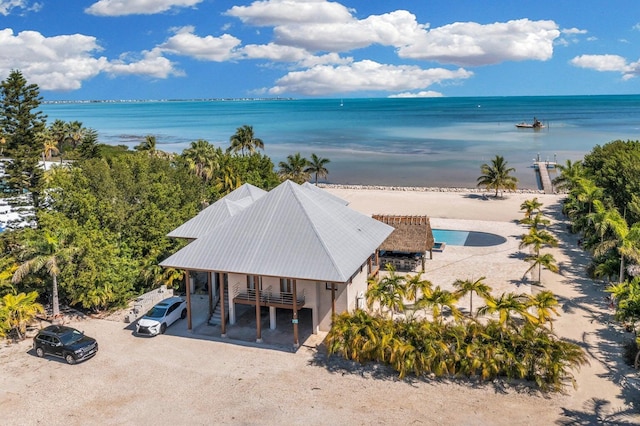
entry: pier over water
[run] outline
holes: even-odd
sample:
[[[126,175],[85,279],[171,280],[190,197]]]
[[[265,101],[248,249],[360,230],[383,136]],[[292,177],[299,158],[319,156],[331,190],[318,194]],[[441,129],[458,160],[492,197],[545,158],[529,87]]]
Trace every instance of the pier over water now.
[[[539,175],[542,188],[545,194],[553,194],[554,192],[553,187],[549,173],[549,169],[556,169],[556,162],[544,161],[534,161],[534,167]]]

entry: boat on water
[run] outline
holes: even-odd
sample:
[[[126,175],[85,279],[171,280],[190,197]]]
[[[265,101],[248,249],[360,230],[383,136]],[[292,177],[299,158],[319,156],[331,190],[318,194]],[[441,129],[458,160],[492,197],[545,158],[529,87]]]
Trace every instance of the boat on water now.
[[[526,128],[537,129],[541,129],[545,127],[545,125],[535,117],[534,118],[532,123],[522,122],[515,125],[518,128]]]

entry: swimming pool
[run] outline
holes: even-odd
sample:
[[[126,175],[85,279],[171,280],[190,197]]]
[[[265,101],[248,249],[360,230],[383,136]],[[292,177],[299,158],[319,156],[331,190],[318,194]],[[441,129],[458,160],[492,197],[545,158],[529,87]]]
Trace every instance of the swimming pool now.
[[[458,246],[470,246],[479,247],[492,246],[502,244],[507,241],[505,237],[490,233],[471,231],[467,231],[443,229],[432,229],[433,236],[435,242],[444,243],[447,245]]]
[[[435,242],[447,243],[447,245],[464,246],[467,239],[469,235],[469,231],[465,231],[442,229],[433,229],[432,231]]]

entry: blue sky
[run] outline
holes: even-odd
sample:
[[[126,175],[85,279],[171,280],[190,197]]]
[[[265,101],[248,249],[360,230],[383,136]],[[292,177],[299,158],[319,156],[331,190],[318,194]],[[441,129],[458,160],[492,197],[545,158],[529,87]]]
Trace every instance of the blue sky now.
[[[38,84],[45,100],[238,98],[245,97],[341,98],[368,97],[640,94],[640,17],[637,0],[526,1],[522,0],[344,0],[340,1],[302,0],[229,1],[225,0],[0,0],[0,78],[4,79],[12,69],[20,69],[29,82]]]

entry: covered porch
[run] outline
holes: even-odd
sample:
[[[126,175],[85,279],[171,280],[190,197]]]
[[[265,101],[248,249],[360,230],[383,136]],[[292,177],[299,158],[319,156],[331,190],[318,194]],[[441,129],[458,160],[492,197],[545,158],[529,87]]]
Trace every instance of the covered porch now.
[[[337,283],[312,283],[303,281],[301,286],[296,279],[281,279],[274,277],[248,276],[209,271],[186,271],[184,280],[189,282],[189,290],[186,294],[187,308],[187,330],[194,333],[218,336],[223,339],[229,339],[269,344],[283,344],[282,340],[286,339],[296,348],[311,335],[318,333],[319,316],[320,307],[330,305],[331,319],[336,313],[336,302],[339,298],[338,293],[339,288],[345,289]],[[271,282],[287,281],[289,292],[282,288],[273,292]],[[196,276],[200,278],[200,282],[196,281]],[[197,288],[201,294],[195,294]],[[203,278],[207,283],[201,283]],[[308,299],[304,293],[309,293]],[[231,283],[228,275],[232,276]]]

